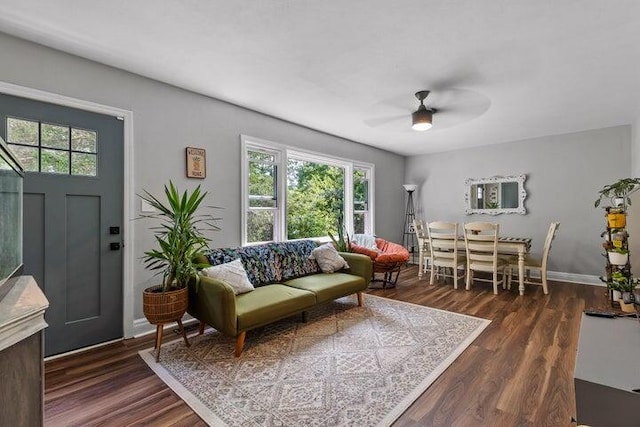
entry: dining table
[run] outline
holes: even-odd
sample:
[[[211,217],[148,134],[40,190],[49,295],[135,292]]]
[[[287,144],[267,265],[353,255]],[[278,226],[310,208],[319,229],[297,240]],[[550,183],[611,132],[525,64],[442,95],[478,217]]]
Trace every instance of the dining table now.
[[[498,241],[498,253],[501,255],[513,255],[518,257],[518,288],[520,296],[524,295],[525,289],[524,283],[525,279],[525,263],[526,257],[530,250],[532,238],[526,237],[499,236]],[[464,252],[466,250],[464,237],[460,236],[457,241],[457,249]],[[419,277],[422,276],[424,257],[420,257],[419,264]],[[423,251],[427,254],[429,253],[428,244],[428,239],[423,239],[420,243],[426,246]]]
[[[531,247],[531,238],[523,237],[518,237],[500,236],[498,240],[498,253],[502,255],[517,255],[518,259],[518,272],[519,284],[518,288],[520,296],[524,295],[525,288],[524,284],[525,278],[525,264],[526,256],[529,252]]]

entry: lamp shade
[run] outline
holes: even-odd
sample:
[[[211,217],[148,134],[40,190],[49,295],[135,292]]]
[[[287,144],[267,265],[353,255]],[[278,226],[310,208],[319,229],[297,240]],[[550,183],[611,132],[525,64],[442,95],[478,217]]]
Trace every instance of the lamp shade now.
[[[412,129],[418,131],[424,131],[430,129],[432,126],[433,110],[427,109],[424,105],[420,105],[418,109],[412,115]]]
[[[417,185],[413,184],[404,184],[403,187],[407,192],[412,192],[416,190],[417,189]]]

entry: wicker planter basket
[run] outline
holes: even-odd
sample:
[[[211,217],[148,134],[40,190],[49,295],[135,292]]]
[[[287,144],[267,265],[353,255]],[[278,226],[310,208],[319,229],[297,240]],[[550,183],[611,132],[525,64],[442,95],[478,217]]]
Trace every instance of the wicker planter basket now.
[[[188,306],[188,288],[177,289],[164,292],[160,292],[161,286],[154,286],[144,290],[143,295],[143,311],[145,316],[150,323],[155,325],[174,322],[182,318]]]

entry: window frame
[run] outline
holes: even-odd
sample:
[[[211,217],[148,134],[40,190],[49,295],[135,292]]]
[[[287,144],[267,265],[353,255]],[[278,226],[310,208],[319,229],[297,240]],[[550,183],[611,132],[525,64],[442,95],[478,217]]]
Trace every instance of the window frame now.
[[[354,170],[366,170],[368,179],[368,193],[369,209],[365,213],[365,233],[370,234],[375,234],[374,223],[375,165],[370,163],[352,160],[286,145],[241,134],[241,241],[243,246],[259,244],[265,242],[247,242],[248,235],[247,222],[250,208],[249,199],[249,152],[254,151],[274,155],[276,162],[276,181],[276,205],[274,219],[274,242],[287,241],[287,205],[288,187],[287,178],[288,162],[290,158],[298,160],[324,164],[344,168],[345,173],[344,200],[349,202],[344,205],[344,225],[349,234],[353,234],[354,218]]]

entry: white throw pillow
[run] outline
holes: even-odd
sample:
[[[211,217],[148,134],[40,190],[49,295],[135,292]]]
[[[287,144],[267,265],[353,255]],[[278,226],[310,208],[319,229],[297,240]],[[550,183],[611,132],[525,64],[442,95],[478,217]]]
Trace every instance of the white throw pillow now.
[[[255,289],[253,285],[250,281],[240,259],[237,259],[231,262],[205,268],[201,270],[201,274],[205,276],[226,282],[232,287],[236,295],[249,292]]]
[[[366,234],[354,234],[352,239],[354,243],[360,246],[370,249],[374,250],[378,250],[376,242],[375,236]]]
[[[348,269],[349,267],[348,263],[340,255],[336,250],[331,243],[327,243],[316,248],[311,252],[310,258],[315,259],[323,273],[331,273],[344,268]]]

